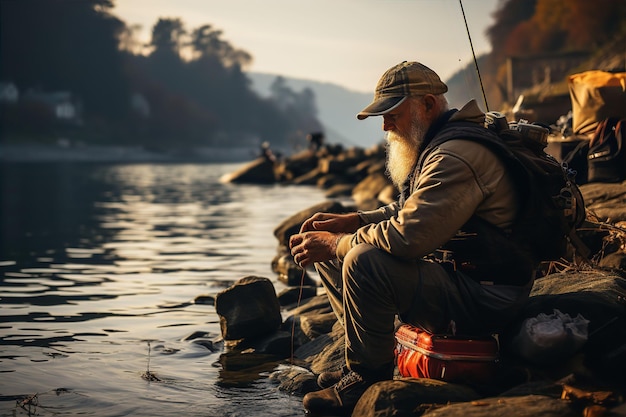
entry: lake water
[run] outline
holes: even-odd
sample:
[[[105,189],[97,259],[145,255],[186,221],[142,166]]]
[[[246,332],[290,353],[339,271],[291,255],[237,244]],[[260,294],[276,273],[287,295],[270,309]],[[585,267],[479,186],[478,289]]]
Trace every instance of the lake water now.
[[[77,416],[302,416],[301,398],[277,390],[276,385],[267,378],[272,369],[252,376],[249,383],[230,383],[218,362],[222,351],[215,352],[187,337],[197,332],[206,333],[205,339],[216,340],[220,337],[219,321],[214,306],[192,302],[199,295],[214,295],[246,275],[270,277],[278,292],[284,288],[270,268],[278,244],[272,231],[284,218],[324,200],[322,191],[312,187],[271,185],[267,186],[220,184],[219,177],[238,168],[241,164],[141,164],[1,163],[0,168],[0,415]],[[161,381],[149,381],[141,377],[149,368]]]

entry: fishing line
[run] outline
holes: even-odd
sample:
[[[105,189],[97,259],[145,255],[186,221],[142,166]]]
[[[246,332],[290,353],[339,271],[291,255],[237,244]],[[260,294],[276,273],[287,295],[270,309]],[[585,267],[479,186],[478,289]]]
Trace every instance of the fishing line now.
[[[295,324],[296,320],[295,316],[292,317],[291,336],[291,351],[290,362],[293,366],[295,360],[294,356],[295,332]],[[296,308],[300,307],[301,300],[302,300],[304,280],[306,271],[305,268],[299,265],[302,271],[299,288],[299,293],[297,301]]]
[[[471,36],[468,25],[462,2],[462,0],[459,0],[459,2],[463,17],[471,49],[476,70],[481,88],[483,97],[485,104],[487,112],[489,111],[489,108],[481,76],[476,56],[475,54]]]

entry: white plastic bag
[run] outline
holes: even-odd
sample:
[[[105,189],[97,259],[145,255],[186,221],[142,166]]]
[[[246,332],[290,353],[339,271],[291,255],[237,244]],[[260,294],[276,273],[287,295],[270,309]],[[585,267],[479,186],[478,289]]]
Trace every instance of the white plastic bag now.
[[[540,364],[563,362],[568,359],[584,345],[588,337],[588,321],[580,314],[573,318],[554,308],[553,314],[540,313],[537,317],[528,318],[524,321],[519,332],[513,339],[513,350],[523,358],[530,362]]]

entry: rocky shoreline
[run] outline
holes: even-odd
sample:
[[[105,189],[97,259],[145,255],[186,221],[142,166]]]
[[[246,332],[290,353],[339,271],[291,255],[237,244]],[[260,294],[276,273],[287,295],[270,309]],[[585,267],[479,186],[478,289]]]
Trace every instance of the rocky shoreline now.
[[[545,265],[544,276],[536,281],[526,308],[516,325],[498,337],[500,349],[497,375],[487,384],[459,384],[430,379],[405,378],[396,373],[396,379],[375,384],[367,391],[356,406],[353,416],[580,416],[626,416],[626,251],[626,182],[614,184],[592,183],[581,186],[587,207],[587,222],[577,231],[592,253],[588,264],[575,256],[562,262]],[[276,256],[272,261],[272,269],[288,288],[277,294],[270,278],[254,276],[243,277],[231,287],[216,295],[215,302],[225,344],[220,363],[224,370],[253,371],[270,365],[274,369],[270,377],[285,394],[302,395],[317,389],[316,376],[319,372],[338,369],[343,362],[343,332],[312,269],[303,271],[292,260],[287,247],[288,237],[297,231],[304,220],[317,211],[341,212],[370,209],[392,201],[398,193],[384,175],[384,147],[378,146],[367,150],[327,148],[315,153],[307,151],[279,162],[259,158],[237,172],[228,175],[222,180],[230,182],[280,182],[315,185],[326,190],[327,200],[282,221],[273,231],[279,244]],[[584,341],[580,346],[567,342],[523,349],[518,341],[527,320],[558,311],[573,318],[580,316],[589,323]]]

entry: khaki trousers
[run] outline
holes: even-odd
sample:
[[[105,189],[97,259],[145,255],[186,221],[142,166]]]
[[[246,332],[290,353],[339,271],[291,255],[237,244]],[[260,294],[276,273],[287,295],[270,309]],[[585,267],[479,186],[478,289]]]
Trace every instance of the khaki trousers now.
[[[503,296],[485,292],[483,286],[462,275],[449,274],[440,264],[425,260],[402,260],[368,244],[359,244],[348,253],[342,263],[337,260],[315,264],[329,298],[332,308],[345,329],[346,363],[350,369],[365,374],[393,370],[395,341],[394,336],[397,315],[403,322],[411,323],[435,333],[449,332],[452,320],[459,332],[469,334],[488,333],[504,323],[516,313],[526,292],[517,288]]]

